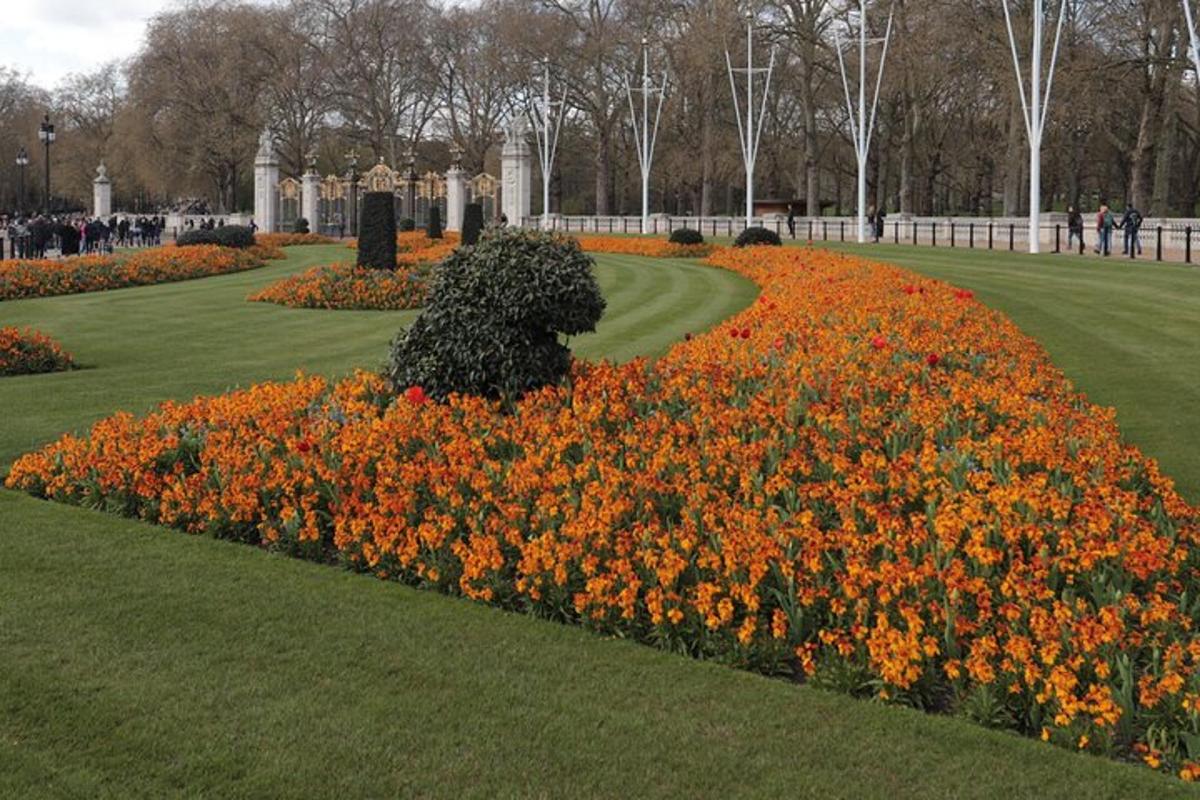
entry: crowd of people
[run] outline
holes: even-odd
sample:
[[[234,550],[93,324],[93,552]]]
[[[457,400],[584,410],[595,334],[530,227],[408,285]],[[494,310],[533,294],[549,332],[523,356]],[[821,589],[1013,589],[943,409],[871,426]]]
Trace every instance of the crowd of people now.
[[[35,215],[14,214],[0,216],[0,258],[44,258],[56,252],[63,256],[85,253],[106,253],[118,247],[140,247],[161,245],[166,222],[163,216],[137,216],[114,215],[106,220],[81,214],[63,215]]]

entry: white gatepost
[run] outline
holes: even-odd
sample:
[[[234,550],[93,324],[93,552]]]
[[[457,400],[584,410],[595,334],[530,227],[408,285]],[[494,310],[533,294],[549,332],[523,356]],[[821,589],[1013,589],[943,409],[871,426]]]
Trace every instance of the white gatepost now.
[[[276,232],[278,227],[278,204],[279,163],[275,150],[273,138],[269,130],[264,130],[260,138],[259,147],[254,166],[255,189],[254,208],[254,220],[260,230],[265,233]]]
[[[506,132],[506,139],[501,153],[502,205],[502,213],[511,225],[519,226],[531,215],[531,182],[532,164],[531,149],[526,139],[525,131],[519,120],[515,119]]]
[[[112,189],[111,182],[107,175],[107,169],[102,161],[97,170],[97,175],[93,182],[93,216],[99,218],[106,219],[112,215]]]
[[[461,231],[463,224],[467,199],[467,179],[465,171],[461,168],[462,148],[456,142],[450,146],[451,164],[445,175],[447,209],[446,218],[446,231]]]
[[[316,154],[311,152],[306,156],[307,168],[301,179],[301,216],[308,222],[310,233],[320,233],[320,195],[321,177],[316,168]]]
[[[1030,85],[1028,93],[1025,88],[1009,6],[1009,0],[1003,0],[1003,7],[1017,81],[1030,152],[1029,176],[1030,180],[1029,253],[1034,254],[1040,253],[1040,189],[1041,145],[1063,25],[1066,15],[1066,1],[1062,0],[1052,53],[1048,68],[1044,93],[1042,89],[1042,59],[1045,15],[1045,0],[1034,0],[1032,50],[1030,61]]]

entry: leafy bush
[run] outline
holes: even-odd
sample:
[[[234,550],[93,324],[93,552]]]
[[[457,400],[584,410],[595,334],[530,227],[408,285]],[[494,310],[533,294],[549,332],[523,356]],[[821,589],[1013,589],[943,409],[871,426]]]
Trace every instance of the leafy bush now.
[[[401,232],[410,232],[416,229],[415,219],[406,217],[399,220],[398,229]]]
[[[305,234],[310,233],[310,227],[309,222],[305,217],[301,217],[296,220],[293,232],[297,234]]]
[[[396,392],[417,386],[438,400],[454,392],[514,400],[528,391],[560,381],[570,368],[570,350],[558,340],[559,334],[572,335],[594,330],[606,306],[593,272],[593,259],[582,252],[574,239],[549,233],[502,229],[482,236],[474,247],[457,249],[437,268],[425,308],[414,324],[394,341],[388,375]]]
[[[358,244],[357,266],[379,269],[394,270],[396,266],[396,243],[395,198],[393,192],[368,192],[363,197],[362,211]]]
[[[468,246],[476,245],[484,226],[483,209],[481,204],[475,203],[465,205],[462,234],[462,244]]]
[[[242,249],[255,245],[255,233],[249,226],[240,226],[230,225],[210,230],[199,229],[186,231],[178,235],[176,242],[176,246],[217,245],[227,247]]]
[[[429,214],[426,231],[428,239],[438,239],[442,237],[442,225],[440,215],[440,208],[434,204],[429,210]]]
[[[704,244],[704,237],[699,231],[687,228],[682,228],[673,231],[668,240],[673,244],[691,246]]]
[[[739,247],[766,245],[775,246],[781,246],[782,242],[779,235],[775,232],[762,227],[749,227],[740,234],[735,241],[734,246]]]

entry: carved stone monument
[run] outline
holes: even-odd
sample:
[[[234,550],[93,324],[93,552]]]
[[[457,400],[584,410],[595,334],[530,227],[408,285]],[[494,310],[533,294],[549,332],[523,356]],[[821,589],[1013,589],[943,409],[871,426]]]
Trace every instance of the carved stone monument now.
[[[260,137],[259,146],[254,167],[255,185],[254,208],[254,220],[259,230],[265,233],[278,231],[279,211],[278,193],[279,173],[279,163],[272,134],[265,129]]]
[[[506,139],[501,152],[502,210],[510,225],[520,226],[531,213],[532,154],[530,146],[527,141],[525,126],[521,120],[515,119],[506,130]]]
[[[97,175],[93,182],[93,216],[106,219],[112,215],[112,189],[111,182],[107,175],[107,169],[102,161],[97,169]]]
[[[447,208],[446,231],[461,231],[463,222],[465,206],[467,201],[467,176],[460,163],[463,151],[455,144],[451,149],[452,164],[445,177]]]

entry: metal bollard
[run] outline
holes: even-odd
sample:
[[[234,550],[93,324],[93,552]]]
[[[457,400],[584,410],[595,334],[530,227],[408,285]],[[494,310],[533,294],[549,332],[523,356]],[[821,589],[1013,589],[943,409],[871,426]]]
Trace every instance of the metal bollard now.
[[[950,245],[953,249],[956,245],[956,237],[955,233],[956,229],[955,223],[952,220],[950,223]]]
[[[1163,229],[1161,225],[1159,225],[1156,230],[1156,235],[1157,239],[1156,246],[1156,260],[1161,262],[1163,259]]]
[[[843,220],[839,222],[840,235],[840,239],[843,243],[845,240],[845,221]]]
[[[969,249],[974,249],[974,230],[975,226],[973,222],[969,224]]]
[[[990,222],[988,224],[988,249],[989,251],[993,249],[994,229],[994,223]]]
[[[937,247],[937,223],[932,221],[931,226],[931,243],[932,247]]]
[[[1015,239],[1015,225],[1010,223],[1009,228],[1009,251],[1011,252],[1015,249],[1014,245]]]

